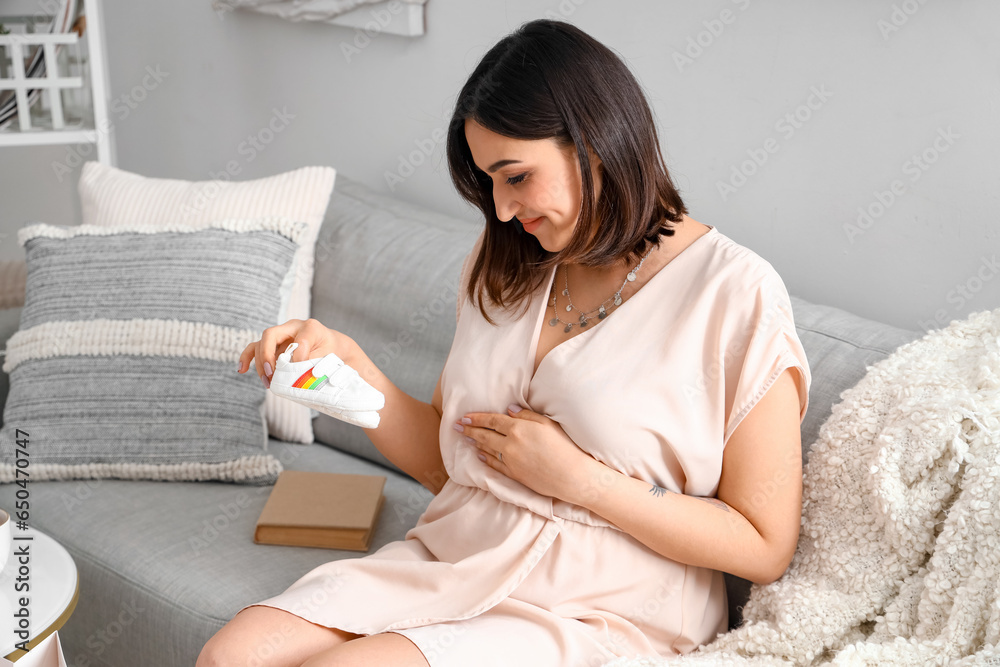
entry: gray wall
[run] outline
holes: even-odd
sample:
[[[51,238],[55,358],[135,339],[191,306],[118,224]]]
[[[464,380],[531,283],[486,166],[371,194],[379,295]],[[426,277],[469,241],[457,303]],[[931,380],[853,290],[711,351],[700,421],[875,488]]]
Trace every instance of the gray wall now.
[[[458,90],[484,51],[521,22],[544,16],[561,17],[581,27],[625,58],[646,90],[657,119],[664,154],[695,219],[713,226],[773,263],[792,294],[910,329],[935,329],[970,313],[1000,306],[998,187],[1000,180],[1000,4],[992,0],[807,2],[800,0],[716,0],[709,2],[634,0],[508,0],[504,2],[428,0],[426,35],[413,39],[377,33],[348,63],[341,48],[355,38],[356,30],[319,23],[295,23],[244,11],[216,14],[209,0],[167,2],[104,0],[119,167],[153,177],[253,179],[310,164],[326,164],[381,191],[474,221],[474,210],[458,198],[448,176],[441,138]],[[38,147],[0,150],[0,260],[18,257],[15,229],[30,221],[77,224],[80,147]],[[248,150],[247,139],[272,123],[281,130],[258,152]],[[414,171],[391,189],[386,178],[405,163]],[[70,174],[57,178],[53,165],[73,164]],[[295,117],[277,121],[276,109]],[[226,176],[227,162],[240,171]],[[159,68],[161,81],[146,76]]]

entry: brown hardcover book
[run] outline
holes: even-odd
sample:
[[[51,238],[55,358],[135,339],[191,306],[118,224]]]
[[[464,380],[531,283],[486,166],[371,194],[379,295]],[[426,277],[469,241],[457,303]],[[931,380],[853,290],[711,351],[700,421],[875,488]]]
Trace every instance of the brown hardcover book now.
[[[282,470],[257,521],[254,536],[254,543],[367,551],[384,499],[382,492],[386,480],[384,476],[288,470]]]

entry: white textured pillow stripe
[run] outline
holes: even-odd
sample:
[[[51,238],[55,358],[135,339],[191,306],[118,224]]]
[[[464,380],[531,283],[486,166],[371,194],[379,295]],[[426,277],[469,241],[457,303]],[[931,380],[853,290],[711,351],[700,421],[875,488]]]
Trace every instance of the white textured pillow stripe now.
[[[251,484],[273,484],[282,465],[265,451],[268,437],[262,410],[266,391],[257,379],[236,373],[238,354],[282,308],[278,287],[292,270],[298,240],[305,234],[305,223],[275,216],[258,220],[224,219],[189,227],[117,226],[113,227],[32,225],[18,231],[27,259],[26,297],[19,330],[8,342],[4,370],[10,373],[11,387],[0,437],[0,482],[16,480],[16,428],[29,433],[32,480],[119,477],[130,479],[217,480]]]
[[[125,233],[158,234],[170,232],[179,233],[190,233],[207,229],[220,229],[236,232],[244,232],[266,230],[275,231],[297,243],[302,243],[308,235],[308,231],[303,223],[294,219],[280,216],[270,216],[252,219],[231,218],[202,222],[196,225],[182,225],[176,224],[154,225],[147,223],[121,224],[110,226],[83,225],[77,226],[57,226],[41,223],[27,226],[18,230],[18,241],[22,245],[32,238],[49,238],[64,239],[79,236],[110,236]]]
[[[256,455],[217,463],[184,462],[176,464],[110,463],[71,465],[38,463],[30,465],[31,477],[36,480],[59,481],[82,479],[124,479],[170,481],[224,481],[236,483],[248,483],[264,474],[278,476],[282,470],[280,462],[268,455]],[[0,468],[0,481],[12,483],[7,471]]]
[[[116,355],[179,356],[224,362],[235,368],[241,351],[251,342],[257,339],[259,333],[251,330],[238,330],[206,323],[175,320],[143,319],[121,320],[95,319],[83,321],[56,321],[40,324],[15,334],[8,343],[6,357],[2,370],[9,373],[22,363],[34,359],[43,359],[59,356],[97,356]]]
[[[294,273],[291,277],[291,294],[286,311],[274,325],[289,319],[308,319],[311,315],[311,291],[313,279],[315,245],[334,186],[336,170],[328,166],[309,166],[265,178],[239,182],[219,180],[193,181],[146,177],[92,161],[84,164],[78,186],[84,224],[106,226],[129,224],[139,221],[152,226],[181,225],[196,226],[218,219],[281,216],[304,222],[306,228],[296,253]],[[312,413],[309,409],[268,392],[265,403],[265,412],[271,435],[287,442],[313,443]]]

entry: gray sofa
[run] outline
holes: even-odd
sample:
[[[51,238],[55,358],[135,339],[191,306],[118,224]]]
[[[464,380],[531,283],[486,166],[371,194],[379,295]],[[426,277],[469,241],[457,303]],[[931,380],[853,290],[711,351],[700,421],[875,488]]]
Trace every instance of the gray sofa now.
[[[275,595],[313,567],[333,559],[359,557],[359,552],[253,544],[253,527],[271,488],[207,482],[191,483],[105,480],[32,483],[32,524],[58,539],[72,554],[81,576],[77,609],[59,633],[70,666],[159,667],[193,665],[203,644],[245,604]],[[428,403],[454,336],[457,273],[479,230],[472,214],[464,221],[383,196],[339,173],[318,244],[312,308],[316,319],[355,338],[385,373],[404,391]],[[856,383],[869,366],[923,333],[892,327],[792,296],[793,315],[813,373],[809,410],[802,428],[803,457],[842,392]],[[314,420],[317,442],[306,445],[270,440],[267,447],[288,469],[385,475],[385,499],[370,552],[405,535],[431,499],[431,493],[386,461],[359,429],[321,414]],[[749,584],[728,575],[732,627],[739,623],[739,606],[746,600]],[[14,488],[0,488],[0,508],[13,506]],[[7,310],[0,333],[9,336],[17,314]]]

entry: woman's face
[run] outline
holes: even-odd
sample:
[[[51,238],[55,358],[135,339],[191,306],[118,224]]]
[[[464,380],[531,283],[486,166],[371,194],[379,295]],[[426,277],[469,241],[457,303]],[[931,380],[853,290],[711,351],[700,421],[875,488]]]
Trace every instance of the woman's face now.
[[[472,119],[465,121],[465,134],[476,166],[493,180],[493,193],[498,220],[524,226],[524,230],[535,236],[545,250],[555,252],[564,248],[572,237],[580,214],[582,199],[582,176],[575,148],[571,147],[565,151],[559,150],[553,139],[523,140],[506,137],[488,130]],[[591,152],[592,170],[595,188],[599,196],[601,185],[600,159]]]

